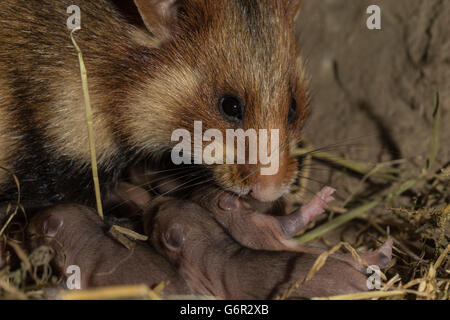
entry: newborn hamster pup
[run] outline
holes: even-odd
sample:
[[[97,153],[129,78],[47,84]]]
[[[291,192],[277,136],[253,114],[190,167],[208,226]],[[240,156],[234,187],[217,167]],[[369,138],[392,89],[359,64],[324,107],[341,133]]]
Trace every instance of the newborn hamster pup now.
[[[265,177],[255,170],[259,164],[200,166],[209,179],[203,180],[240,195],[250,195],[261,201],[272,201],[287,193],[297,176],[298,162],[289,152],[289,146],[301,140],[300,132],[308,103],[308,91],[294,31],[294,22],[302,0],[137,0],[133,1],[101,0],[2,0],[0,7],[0,148],[7,151],[0,154],[0,166],[11,169],[21,181],[22,203],[72,201],[93,203],[89,145],[85,127],[85,115],[77,55],[71,43],[66,23],[68,6],[77,5],[81,8],[81,30],[74,35],[83,53],[88,74],[92,101],[100,180],[103,191],[114,184],[129,165],[142,155],[157,163],[175,147],[170,137],[175,129],[185,129],[193,133],[194,121],[202,121],[203,130],[217,129],[225,136],[225,129],[279,129],[280,158],[278,174]],[[17,188],[9,175],[0,170],[0,195],[3,200],[16,199]]]
[[[318,256],[317,254],[282,251],[257,251],[243,247],[230,237],[213,218],[199,206],[191,202],[169,199],[163,199],[156,202],[154,208],[147,212],[145,227],[153,245],[157,250],[177,267],[180,273],[197,294],[220,297],[226,299],[271,299],[280,295],[293,284],[307,275]],[[357,268],[350,263],[331,256],[321,270],[309,281],[300,286],[294,295],[308,298],[318,296],[326,296],[359,292],[368,290],[366,284],[367,276]],[[371,261],[384,264],[386,259],[391,260],[382,254],[377,254],[378,261]]]
[[[334,199],[332,196],[336,189],[329,187],[324,187],[321,191],[314,195],[313,199],[307,204],[285,216],[284,212],[280,212],[278,216],[274,216],[261,213],[255,210],[243,200],[234,195],[224,192],[212,193],[206,198],[200,193],[194,195],[193,199],[212,213],[216,221],[220,223],[225,230],[238,242],[242,245],[257,250],[277,250],[281,251],[288,250],[317,253],[318,249],[297,244],[292,238],[316,217],[325,211],[325,206]]]
[[[172,295],[189,294],[191,291],[173,267],[151,247],[145,244],[137,243],[133,249],[129,250],[117,241],[105,234],[105,225],[94,211],[86,207],[78,205],[60,205],[39,213],[33,218],[27,231],[32,247],[37,247],[44,244],[53,248],[57,254],[53,262],[65,280],[68,266],[75,265],[80,268],[81,284],[81,289],[85,289],[105,286],[122,285],[145,284],[152,288],[164,281],[171,281],[165,284],[163,295]]]

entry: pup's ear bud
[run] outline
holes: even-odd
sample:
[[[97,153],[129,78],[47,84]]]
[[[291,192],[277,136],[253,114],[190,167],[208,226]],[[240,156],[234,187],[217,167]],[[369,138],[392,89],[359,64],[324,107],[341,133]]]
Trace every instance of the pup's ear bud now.
[[[170,229],[166,231],[163,236],[163,241],[166,247],[172,251],[176,251],[180,250],[185,240],[185,236],[183,228],[180,224],[175,224],[169,228]]]

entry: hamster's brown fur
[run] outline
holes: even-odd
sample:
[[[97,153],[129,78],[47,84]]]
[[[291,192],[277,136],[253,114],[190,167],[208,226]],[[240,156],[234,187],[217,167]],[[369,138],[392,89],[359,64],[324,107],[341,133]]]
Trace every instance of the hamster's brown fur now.
[[[13,171],[21,181],[23,200],[55,202],[66,200],[85,202],[92,197],[90,162],[78,60],[66,24],[68,7],[75,4],[81,8],[81,30],[74,35],[83,52],[88,73],[91,98],[94,110],[94,124],[101,183],[104,188],[111,185],[136,158],[142,155],[157,159],[172,149],[171,136],[174,129],[183,128],[193,132],[194,120],[203,122],[204,129],[215,128],[224,132],[228,128],[280,129],[280,146],[300,141],[300,129],[305,116],[308,97],[302,62],[294,33],[293,22],[302,1],[295,0],[136,0],[142,19],[132,1],[100,0],[2,0],[0,9],[0,165]],[[251,165],[219,165],[208,168],[215,184],[242,195],[257,190],[260,200],[271,200],[287,192],[297,175],[297,161],[285,148],[281,155],[279,173],[273,176],[254,175],[242,182],[256,167]],[[245,115],[241,126],[228,122],[219,111],[218,101],[225,94],[235,94],[244,101]],[[0,176],[0,195],[3,201],[16,198],[16,190],[10,175],[2,172]],[[292,97],[296,98],[298,107],[295,121],[289,124],[287,120]],[[175,3],[172,13],[153,11],[155,5]],[[149,19],[156,14],[160,19],[153,20]]]

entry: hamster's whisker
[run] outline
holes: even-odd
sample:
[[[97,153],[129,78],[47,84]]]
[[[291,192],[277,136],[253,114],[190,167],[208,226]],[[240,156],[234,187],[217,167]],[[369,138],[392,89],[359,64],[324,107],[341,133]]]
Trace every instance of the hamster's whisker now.
[[[327,184],[323,181],[312,178],[306,176],[298,175],[298,178],[303,179],[305,179],[319,184],[323,187],[327,186],[325,185]]]
[[[214,178],[209,178],[211,179],[208,179],[204,181],[199,182],[191,185],[189,185],[183,188],[176,190],[179,191],[183,190],[197,186],[201,186],[204,185],[204,187],[208,187],[207,183],[215,181],[214,180]]]
[[[195,173],[192,172],[186,172],[185,174],[176,176],[175,178],[167,181],[163,183],[156,186],[157,188],[171,183],[171,182],[178,181],[181,179],[191,176]],[[162,181],[161,180],[163,181],[168,178],[166,177],[162,177],[162,178],[158,180]],[[196,179],[202,176],[198,176],[198,175],[193,178]],[[152,183],[156,182],[156,180],[152,182]]]
[[[131,199],[128,199],[121,202],[120,202],[114,206],[110,207],[105,213],[108,213],[127,203],[133,202],[132,201]],[[152,182],[147,184],[132,186],[134,187],[128,190],[128,191],[144,187],[150,186],[150,184],[156,182],[154,181]],[[172,179],[158,186],[162,186],[177,180],[178,179]],[[160,179],[160,180],[164,180],[168,177],[164,177],[164,179]],[[184,177],[185,176],[181,176],[180,178]],[[188,174],[184,175],[187,176],[188,176]],[[153,201],[153,200],[154,199],[150,200]]]
[[[148,173],[146,172],[150,172],[153,174],[165,173],[169,172],[180,171],[184,170],[187,168],[194,167],[194,165],[191,165],[187,166],[182,166],[175,168],[168,169],[162,170],[157,170],[157,171],[150,169],[146,166],[144,170],[144,174]]]
[[[359,137],[346,139],[336,143],[326,145],[319,147],[317,147],[301,155],[302,156],[313,154],[318,152],[329,151],[341,150],[344,148],[353,147],[353,148],[357,147],[363,149],[361,150],[366,150],[371,148],[368,146],[361,145],[361,143],[359,142],[351,142],[356,140],[356,141],[364,139],[375,136],[376,135],[366,135]]]
[[[328,167],[324,166],[323,167],[317,166],[301,166],[300,168],[299,166],[299,171],[306,170],[306,169],[309,170],[319,172],[326,172],[330,169]]]
[[[131,191],[140,188],[150,187],[153,191],[154,189],[171,183],[190,176],[194,173],[190,171],[183,174],[183,170],[178,170],[178,172],[155,179],[144,184],[136,185],[132,185],[134,186],[127,191]],[[122,201],[115,205],[109,208],[105,213],[108,213],[127,203],[133,202],[130,198],[126,200]],[[156,186],[152,188],[152,185],[160,181],[165,181],[165,182]],[[207,171],[206,169],[197,166],[198,168],[197,172]],[[192,180],[196,180],[198,176],[197,176]],[[178,169],[187,169],[186,167]]]
[[[204,177],[200,176],[197,176],[197,177],[190,180],[180,185],[179,185],[172,189],[160,195],[159,195],[154,199],[152,199],[152,201],[163,197],[173,192],[178,191],[184,190],[188,188],[190,188],[196,185],[201,184],[207,183],[211,181],[213,181],[213,179],[199,182],[201,183],[191,185],[191,183],[200,179]]]
[[[169,175],[159,177],[159,178],[152,180],[147,183],[140,185],[136,186],[139,187],[141,187],[152,186],[150,185],[160,181],[163,181],[169,178],[174,177],[179,178],[183,178],[192,174],[192,172],[188,172],[182,175],[179,174],[184,172],[183,171],[189,169],[187,168],[181,168],[178,171]],[[166,183],[170,183],[172,181],[177,180],[179,179],[173,179],[175,180],[170,180]],[[152,174],[154,173],[152,172],[151,172]]]
[[[221,195],[226,192],[227,192],[226,190],[219,188],[216,186],[209,186],[211,189],[206,193],[201,196],[200,200],[202,201],[209,198],[209,196],[215,192],[216,192],[220,195]],[[207,187],[209,187],[208,186],[204,186]]]

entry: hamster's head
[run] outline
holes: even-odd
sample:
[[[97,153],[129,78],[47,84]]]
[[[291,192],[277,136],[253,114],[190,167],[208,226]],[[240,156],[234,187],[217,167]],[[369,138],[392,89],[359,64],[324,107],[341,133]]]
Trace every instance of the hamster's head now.
[[[212,180],[204,179],[223,189],[264,202],[273,201],[288,193],[298,174],[298,161],[291,151],[301,140],[301,131],[309,99],[303,65],[294,31],[294,23],[302,0],[195,0],[165,1],[135,0],[148,30],[161,39],[160,45],[149,50],[149,59],[142,59],[149,75],[135,87],[130,99],[133,107],[128,110],[127,120],[130,130],[130,141],[141,149],[173,151],[182,158],[184,164],[199,165],[210,174]],[[160,13],[157,20],[153,17],[159,9]]]

